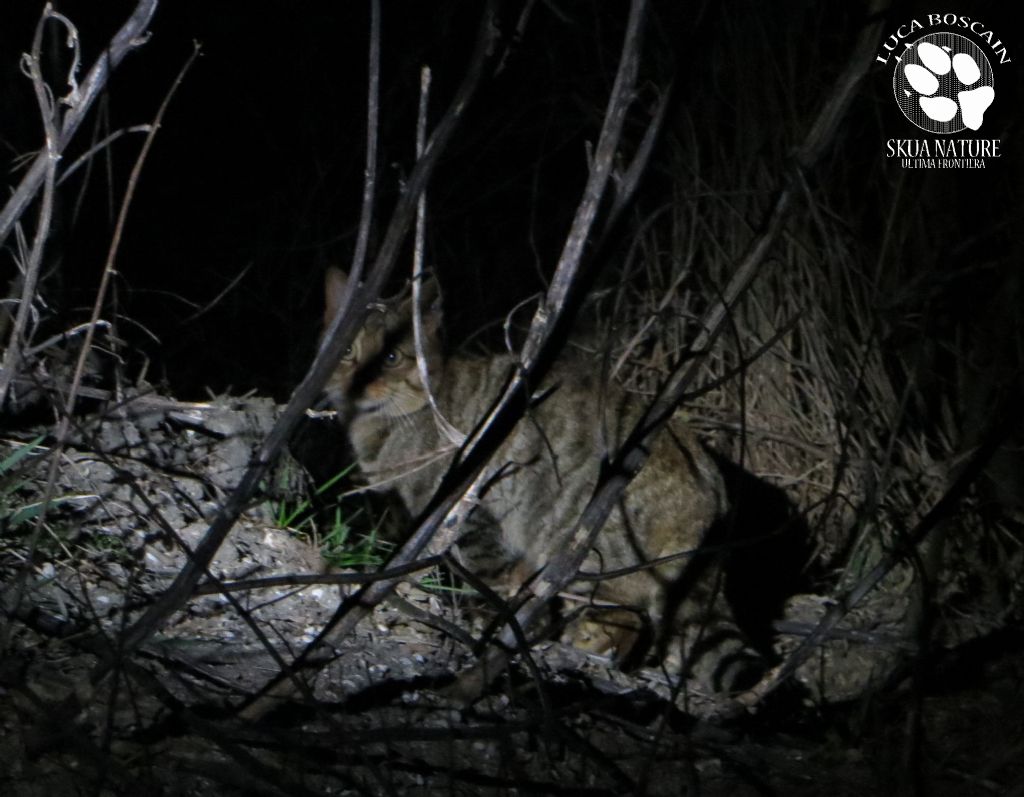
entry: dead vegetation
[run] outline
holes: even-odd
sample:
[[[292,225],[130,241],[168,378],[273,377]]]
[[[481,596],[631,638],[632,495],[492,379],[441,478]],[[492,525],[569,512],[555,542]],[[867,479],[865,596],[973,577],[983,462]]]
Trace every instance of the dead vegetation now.
[[[69,147],[94,98],[128,50],[141,46],[157,0],[142,0],[81,82],[66,58],[42,69],[45,36],[78,42],[74,22],[47,8],[25,64],[45,123],[40,151],[0,215],[11,287],[0,318],[5,349],[0,384],[0,571],[2,575],[0,777],[6,793],[326,794],[427,793],[719,794],[1020,793],[1023,604],[1021,421],[1020,237],[1010,229],[1015,204],[981,220],[931,179],[893,170],[853,140],[856,131],[883,131],[865,76],[885,24],[879,16],[795,54],[744,21],[719,34],[725,46],[698,89],[659,82],[666,8],[637,0],[611,26],[618,33],[601,108],[588,106],[588,175],[538,295],[505,325],[507,339],[523,314],[521,366],[500,403],[476,431],[424,517],[409,520],[395,544],[345,568],[325,569],[313,540],[340,533],[332,495],[316,495],[287,450],[300,436],[324,437],[326,422],[304,418],[368,306],[400,270],[418,205],[461,127],[515,53],[485,8],[460,83],[431,105],[442,108],[386,222],[381,218],[377,142],[388,106],[380,100],[378,4],[371,2],[365,179],[350,272],[363,275],[286,407],[253,396],[186,403],[162,396],[133,371],[109,285],[143,157],[136,157],[91,316],[56,336],[45,290],[57,235],[50,226]],[[758,686],[728,702],[692,694],[654,666],[628,674],[549,639],[547,606],[573,574],[606,513],[644,460],[645,442],[679,405],[728,462],[738,511],[731,590],[756,624],[773,623],[774,668]],[[490,595],[495,623],[486,629],[463,612],[464,594],[440,576],[489,455],[520,417],[529,386],[559,352],[572,317],[585,332],[571,340],[652,405],[580,516],[578,540],[513,607]],[[542,9],[526,1],[518,18],[522,37]],[[946,235],[960,213],[986,226]],[[143,154],[172,106],[165,102],[147,132]],[[758,81],[729,63],[772,65]],[[367,533],[354,519],[343,535]],[[489,275],[457,275],[477,285]]]

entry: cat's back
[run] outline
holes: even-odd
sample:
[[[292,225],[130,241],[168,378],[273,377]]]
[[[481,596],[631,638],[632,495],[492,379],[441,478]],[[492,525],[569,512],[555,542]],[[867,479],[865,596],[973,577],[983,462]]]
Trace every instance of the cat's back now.
[[[603,468],[614,458],[646,408],[645,397],[631,394],[611,382],[599,362],[568,357],[556,364],[547,377],[530,391],[535,400],[490,463],[494,476],[484,500],[490,511],[502,523],[509,547],[542,564],[559,536],[571,530],[598,484]],[[725,509],[724,488],[718,468],[689,425],[678,418],[671,420],[656,438],[645,466],[632,481],[599,546],[611,562],[624,563],[635,558],[628,548],[636,545],[637,533],[651,558],[698,546],[705,531]],[[454,358],[446,368],[441,392],[455,425],[466,434],[494,403],[512,372],[513,361],[504,355],[487,358]]]

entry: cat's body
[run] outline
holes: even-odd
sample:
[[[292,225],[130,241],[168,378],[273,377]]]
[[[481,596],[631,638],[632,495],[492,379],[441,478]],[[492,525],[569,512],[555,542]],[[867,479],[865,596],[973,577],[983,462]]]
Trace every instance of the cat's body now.
[[[544,385],[555,390],[524,417],[491,460],[494,474],[471,516],[469,533],[459,545],[464,562],[484,577],[514,588],[543,568],[550,556],[562,546],[597,484],[602,461],[608,460],[641,413],[643,404],[602,380],[599,369],[572,362],[555,366]],[[340,410],[366,481],[377,489],[396,491],[411,514],[423,511],[458,449],[436,420],[417,368],[408,299],[374,309],[329,383],[329,394]],[[651,456],[601,530],[580,572],[592,575],[634,568],[661,558],[698,550],[710,527],[726,512],[724,484],[716,464],[686,424],[674,421],[656,438]],[[581,579],[570,587],[573,593],[627,609],[605,617],[620,629],[607,634],[606,642],[623,656],[622,638],[636,639],[636,632],[645,625],[659,636],[666,630],[683,641],[683,656],[691,656],[691,670],[708,674],[703,680],[713,683],[714,662],[699,662],[698,640],[718,636],[728,627],[733,654],[743,648],[719,589],[685,557],[606,579]],[[508,356],[442,358],[437,340],[439,313],[436,305],[424,313],[425,351],[431,392],[444,419],[459,431],[468,434],[491,406],[511,373],[512,361]],[[332,269],[327,278],[327,316],[334,314],[345,277]]]

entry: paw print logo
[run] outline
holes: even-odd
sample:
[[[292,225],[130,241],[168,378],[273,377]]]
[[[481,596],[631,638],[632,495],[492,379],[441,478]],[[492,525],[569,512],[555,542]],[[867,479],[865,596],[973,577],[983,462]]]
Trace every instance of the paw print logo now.
[[[924,36],[906,49],[893,77],[894,94],[905,116],[918,127],[931,133],[952,134],[968,128],[975,131],[982,126],[984,114],[995,98],[993,72],[987,57],[975,43],[965,37],[950,33],[937,33]]]

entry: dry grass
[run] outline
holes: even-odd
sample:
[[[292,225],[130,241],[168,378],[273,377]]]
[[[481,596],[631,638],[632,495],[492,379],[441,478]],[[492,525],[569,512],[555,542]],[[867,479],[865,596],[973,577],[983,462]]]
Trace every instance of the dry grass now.
[[[1005,392],[1021,389],[1023,335],[1007,304],[1021,297],[1017,279],[1011,279],[1013,250],[994,218],[988,236],[1004,244],[987,264],[973,261],[970,240],[950,256],[941,246],[950,244],[934,212],[942,207],[926,182],[884,173],[878,155],[867,173],[839,155],[805,183],[803,202],[749,291],[731,311],[728,330],[703,359],[705,385],[684,411],[713,441],[716,448],[763,479],[783,488],[808,522],[815,550],[813,569],[825,593],[851,587],[896,546],[944,494],[994,418]],[[795,66],[783,53],[796,51],[745,40],[768,65],[755,82],[723,69],[716,95],[733,101],[712,132],[699,119],[712,103],[695,100],[673,125],[663,169],[672,180],[670,201],[636,217],[636,234],[623,259],[613,297],[601,302],[615,375],[633,390],[650,394],[696,337],[695,319],[728,282],[782,178],[789,153],[813,106],[813,97],[793,97]],[[882,600],[931,601],[947,619],[939,636],[948,643],[991,630],[1024,608],[1017,582],[1024,566],[1020,513],[1007,488],[993,503],[996,465],[1019,472],[1021,428],[1018,420],[990,468],[954,517],[949,517],[883,589]],[[995,307],[993,314],[958,301],[963,284],[981,285],[978,308]],[[854,129],[835,145],[837,153],[857,152]],[[875,121],[873,134],[884,143],[883,127]],[[905,630],[916,634],[917,612]],[[1019,485],[1019,475],[1002,481]]]

